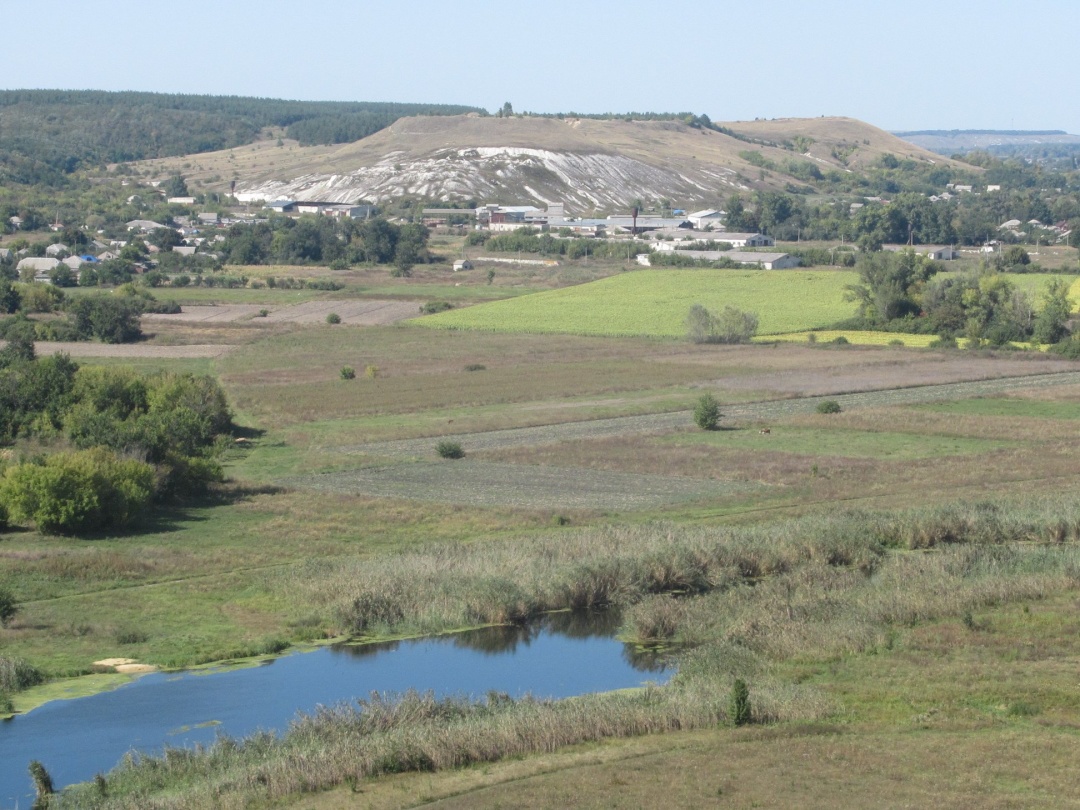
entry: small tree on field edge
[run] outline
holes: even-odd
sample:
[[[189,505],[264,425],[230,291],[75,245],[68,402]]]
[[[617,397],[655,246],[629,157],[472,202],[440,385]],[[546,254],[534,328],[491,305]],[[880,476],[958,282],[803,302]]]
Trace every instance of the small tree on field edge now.
[[[716,430],[721,414],[719,408],[719,404],[714,397],[709,392],[700,397],[694,409],[694,420],[698,427],[704,430]]]
[[[730,717],[731,723],[736,726],[748,725],[751,721],[751,706],[748,685],[741,679],[736,679],[733,684],[731,696]]]
[[[13,594],[5,588],[0,588],[0,627],[6,627],[18,612],[18,606]]]

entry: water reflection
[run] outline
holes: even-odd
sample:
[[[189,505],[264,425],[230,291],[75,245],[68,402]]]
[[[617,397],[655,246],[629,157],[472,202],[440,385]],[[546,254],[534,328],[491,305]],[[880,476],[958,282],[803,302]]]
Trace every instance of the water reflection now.
[[[424,639],[428,643],[441,643],[489,656],[499,656],[516,653],[521,648],[527,648],[537,639],[550,634],[581,640],[614,638],[622,623],[621,611],[615,609],[563,611],[546,614],[526,625],[509,625],[488,627]],[[624,644],[621,657],[635,670],[645,672],[663,672],[671,666],[670,650],[631,644]],[[333,652],[359,659],[367,659],[398,650],[403,641],[388,641],[364,643],[343,643],[330,647]]]
[[[159,751],[164,744],[190,745],[211,743],[220,731],[238,738],[260,729],[284,729],[297,712],[381,693],[430,690],[439,696],[462,695],[480,697],[493,691],[517,698],[526,695],[556,698],[637,686],[649,681],[664,681],[671,673],[671,662],[663,655],[614,640],[621,618],[616,611],[553,613],[528,626],[488,628],[440,637],[364,645],[344,645],[280,657],[267,665],[212,673],[156,673],[116,690],[90,697],[51,703],[0,725],[0,807],[29,806],[27,764],[31,758],[45,762],[58,786],[92,778],[96,772],[111,769],[128,750]]]

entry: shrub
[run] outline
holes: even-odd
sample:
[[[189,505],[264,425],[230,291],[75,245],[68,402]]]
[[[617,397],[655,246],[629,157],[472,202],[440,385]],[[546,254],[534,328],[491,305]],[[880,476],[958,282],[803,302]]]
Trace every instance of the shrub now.
[[[375,379],[379,376],[380,372],[379,367],[375,365],[368,365],[365,369],[365,377],[371,379]]]
[[[0,656],[0,692],[10,693],[20,691],[42,683],[45,679],[43,674],[31,664],[22,659],[5,656]]]
[[[36,796],[31,810],[46,810],[51,802],[49,797],[53,795],[54,789],[52,778],[42,763],[36,760],[29,762],[28,770],[34,783]]]
[[[257,317],[266,318],[269,314],[269,310],[264,308],[265,309],[260,309],[258,313],[257,312]]]
[[[703,430],[716,430],[721,414],[719,408],[719,404],[714,397],[709,392],[700,397],[694,409],[693,416],[695,423]]]
[[[468,372],[472,372],[485,370],[487,368],[482,364],[476,363],[472,363],[464,366],[464,370]]]
[[[354,368],[350,366],[343,366],[340,371],[340,376],[342,380],[352,380],[356,378],[356,373]]]
[[[0,498],[7,504],[13,519],[33,522],[40,531],[61,534],[76,534],[127,524],[149,504],[154,491],[154,468],[144,462],[121,459],[109,450],[100,447],[88,450],[55,454],[40,464],[22,464],[8,469],[0,483]]]
[[[819,403],[816,407],[817,414],[831,414],[840,413],[842,409],[839,403],[835,400],[826,400]]]
[[[420,312],[424,314],[432,314],[445,311],[453,308],[453,304],[447,301],[430,301],[420,306]]]
[[[448,459],[459,459],[464,457],[465,453],[460,443],[448,440],[442,440],[436,446],[436,452],[440,457]]]
[[[11,591],[5,588],[0,588],[0,627],[6,627],[18,612],[18,605]]]
[[[835,338],[831,341],[833,344],[840,345],[848,345],[850,342],[845,336],[841,335]]]
[[[748,685],[741,679],[735,679],[732,688],[730,706],[730,720],[733,725],[738,726],[748,725],[751,721],[751,706]]]
[[[730,344],[746,342],[756,334],[758,326],[758,318],[756,314],[742,311],[729,305],[724,308],[719,315],[714,315],[702,305],[696,304],[690,308],[686,320],[687,336],[690,341],[696,343],[717,343]]]
[[[326,317],[326,323],[331,325],[340,324],[341,322],[341,317],[336,313],[331,312]]]
[[[955,337],[948,335],[942,335],[928,344],[928,347],[934,349],[955,349],[959,347]]]

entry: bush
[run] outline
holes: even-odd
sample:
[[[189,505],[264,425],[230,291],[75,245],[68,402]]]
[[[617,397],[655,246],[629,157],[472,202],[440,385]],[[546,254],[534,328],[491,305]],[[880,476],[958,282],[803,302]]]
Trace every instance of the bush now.
[[[341,317],[336,313],[331,312],[326,317],[326,323],[332,325],[341,323]]]
[[[464,366],[464,370],[468,372],[472,372],[485,370],[486,366],[482,364],[476,363],[472,363]]]
[[[819,403],[816,408],[817,413],[822,414],[831,414],[840,413],[842,409],[839,403],[835,400],[826,400]]]
[[[365,377],[371,379],[375,379],[379,376],[380,372],[378,366],[374,365],[368,365],[365,369]]]
[[[695,423],[703,430],[716,430],[721,415],[718,402],[711,394],[707,393],[700,397],[694,409],[693,416]]]
[[[741,679],[737,679],[733,682],[730,705],[730,720],[733,726],[748,725],[751,721],[751,706],[748,685]]]
[[[22,659],[0,655],[0,692],[10,693],[20,691],[42,683],[45,679],[43,674],[31,664]]]
[[[689,311],[686,320],[688,340],[695,343],[714,343],[731,344],[747,342],[756,334],[758,326],[758,318],[756,314],[741,311],[729,305],[724,307],[719,315],[714,315],[702,305],[694,304]]]
[[[845,336],[841,335],[835,338],[831,341],[833,344],[840,345],[849,345],[850,342]]]
[[[423,314],[432,314],[449,310],[453,308],[453,304],[446,301],[430,301],[420,306],[420,312]]]
[[[266,318],[269,314],[269,310],[264,308],[265,309],[260,309],[258,313],[257,312],[257,317]]]
[[[934,349],[955,349],[959,347],[955,337],[948,335],[942,335],[928,344],[928,347]]]
[[[62,534],[77,534],[127,524],[149,504],[154,491],[154,468],[140,461],[121,459],[110,451],[100,447],[89,450],[55,454],[40,464],[22,464],[8,469],[0,483],[0,498],[9,508],[13,519],[33,522],[41,532]]]
[[[465,453],[460,443],[448,440],[442,440],[436,446],[436,452],[441,458],[452,459],[459,459],[464,457]]]
[[[7,588],[0,588],[0,627],[6,627],[10,621],[18,612],[18,605],[13,594]],[[10,691],[6,687],[3,691]]]
[[[343,366],[340,371],[340,376],[342,380],[352,380],[356,378],[356,373],[354,368],[350,366]]]

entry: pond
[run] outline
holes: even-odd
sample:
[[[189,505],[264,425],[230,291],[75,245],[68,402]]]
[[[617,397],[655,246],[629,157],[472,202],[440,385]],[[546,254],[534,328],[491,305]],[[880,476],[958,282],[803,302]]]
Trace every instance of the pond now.
[[[283,730],[297,713],[380,692],[433,691],[437,694],[482,697],[491,689],[511,695],[559,698],[667,681],[674,669],[662,657],[614,639],[620,620],[616,612],[555,613],[528,627],[496,627],[431,638],[361,645],[337,645],[280,657],[249,668],[148,674],[117,689],[89,697],[53,702],[0,724],[0,807],[29,807],[33,792],[26,766],[35,758],[48,768],[57,789],[112,769],[129,750],[157,753],[164,747],[211,743],[220,733],[239,738],[260,729]]]

